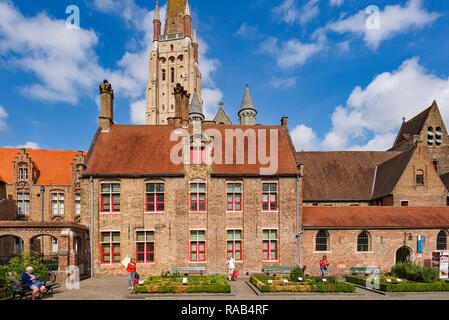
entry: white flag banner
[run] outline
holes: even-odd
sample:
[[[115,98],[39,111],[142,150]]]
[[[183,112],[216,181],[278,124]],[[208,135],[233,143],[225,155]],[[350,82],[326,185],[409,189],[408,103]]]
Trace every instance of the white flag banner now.
[[[129,257],[127,257],[122,261],[122,265],[126,267],[127,267],[131,260]]]

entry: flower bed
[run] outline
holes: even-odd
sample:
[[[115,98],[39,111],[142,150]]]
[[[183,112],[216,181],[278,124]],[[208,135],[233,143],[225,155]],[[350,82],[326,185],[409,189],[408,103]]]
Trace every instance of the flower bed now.
[[[142,285],[136,285],[134,288],[134,294],[170,294],[193,293],[231,293],[231,288],[225,276],[221,275],[193,276],[184,277],[179,275],[174,275],[172,276],[155,276],[146,279]],[[183,284],[183,279],[187,277],[187,284]]]
[[[379,285],[378,289],[385,292],[440,292],[449,291],[449,282],[443,280],[430,283],[425,283],[415,282],[408,280],[404,280],[398,281],[397,277],[390,276],[380,275],[378,279],[379,279]],[[366,286],[367,276],[355,276],[351,275],[346,277],[346,281],[352,283],[362,286]],[[374,278],[370,281],[374,286]],[[387,282],[388,278],[391,282]]]
[[[261,292],[266,293],[272,292],[277,293],[283,293],[288,292],[295,293],[352,293],[356,290],[354,285],[335,280],[334,278],[328,278],[325,283],[321,277],[304,277],[302,282],[292,282],[289,277],[275,276],[257,275],[255,276],[251,276],[250,281],[253,285],[257,287]],[[270,279],[272,283],[268,283]],[[288,282],[284,282],[284,280],[288,280]]]

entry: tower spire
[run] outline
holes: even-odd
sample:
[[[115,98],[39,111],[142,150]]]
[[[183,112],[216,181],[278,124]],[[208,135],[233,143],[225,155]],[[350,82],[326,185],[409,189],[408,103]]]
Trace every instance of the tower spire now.
[[[155,12],[153,22],[153,41],[158,41],[160,40],[161,28],[161,24],[159,10],[158,1],[156,0]]]
[[[185,7],[184,0],[168,0],[167,5],[166,19],[165,26],[164,35],[176,34],[184,32],[184,19]]]

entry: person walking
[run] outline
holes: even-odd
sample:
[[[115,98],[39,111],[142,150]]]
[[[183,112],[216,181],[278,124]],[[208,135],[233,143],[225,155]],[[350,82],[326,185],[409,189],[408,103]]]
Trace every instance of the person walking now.
[[[227,262],[228,266],[228,270],[229,274],[228,279],[229,277],[229,281],[233,280],[233,278],[235,267],[235,261],[233,257],[232,256],[228,256]]]
[[[134,287],[134,283],[136,276],[136,263],[135,259],[131,259],[131,260],[126,269],[126,270],[128,274],[128,280],[129,290],[132,290]]]
[[[327,261],[327,256],[323,256],[322,260],[320,262],[320,268],[322,273],[322,277],[325,277],[326,276],[326,272],[328,268],[329,264],[328,259]]]

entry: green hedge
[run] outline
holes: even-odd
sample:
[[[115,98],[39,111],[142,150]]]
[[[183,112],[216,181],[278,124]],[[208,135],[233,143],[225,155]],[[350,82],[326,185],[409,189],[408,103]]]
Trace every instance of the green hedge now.
[[[432,283],[423,283],[411,282],[410,281],[403,283],[389,283],[381,282],[379,285],[379,290],[386,292],[436,292],[449,291],[449,283],[445,281],[441,281]],[[363,286],[366,286],[366,279],[360,278],[352,275],[350,276],[346,276],[346,281],[352,283]]]
[[[406,279],[411,281],[423,283],[433,283],[439,281],[439,270],[434,268],[424,267],[415,264],[411,262],[405,263],[399,263],[392,267],[391,272],[394,275],[400,278]]]

